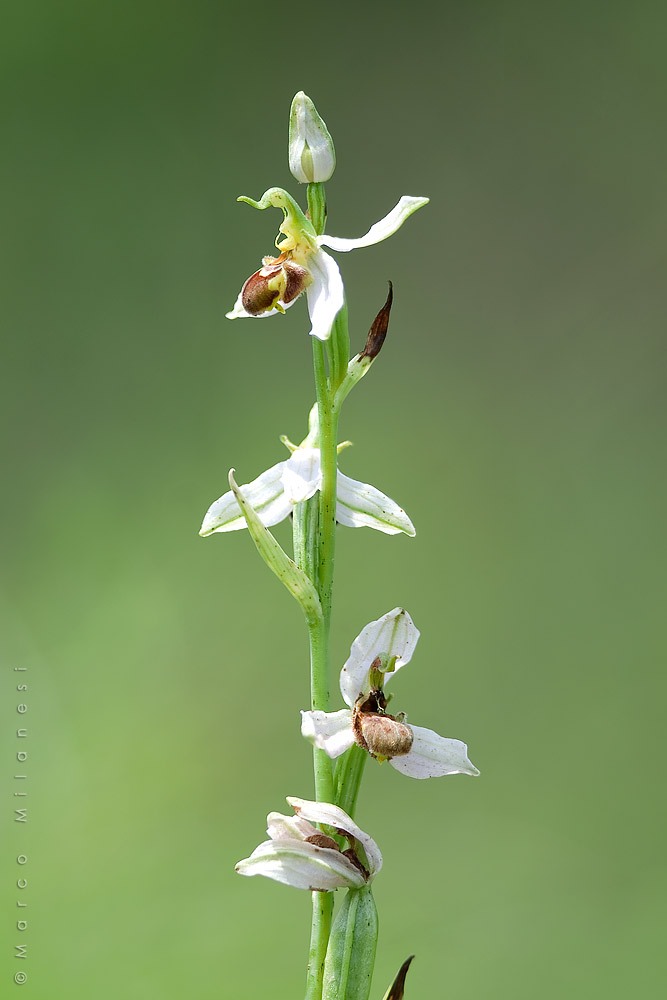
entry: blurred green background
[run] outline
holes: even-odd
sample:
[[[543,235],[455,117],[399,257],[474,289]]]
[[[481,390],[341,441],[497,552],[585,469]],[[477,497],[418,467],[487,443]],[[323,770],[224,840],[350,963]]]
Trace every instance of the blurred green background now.
[[[483,777],[414,782],[386,767],[368,766],[357,819],[381,843],[386,867],[375,886],[382,928],[372,997],[379,1000],[405,956],[415,953],[408,998],[660,997],[664,971],[664,733],[665,291],[665,10],[663,4],[399,3],[298,6],[206,2],[25,3],[5,7],[0,72],[5,93],[2,134],[4,387],[3,594],[3,878],[1,990],[23,969],[23,998],[294,998],[302,995],[309,919],[306,895],[261,879],[237,878],[232,867],[262,840],[266,813],[312,791],[310,752],[298,736],[298,709],[307,705],[307,643],[297,607],[262,566],[245,533],[202,540],[196,535],[205,507],[225,490],[230,465],[245,482],[284,456],[278,434],[300,439],[313,395],[305,307],[263,323],[224,320],[242,282],[271,248],[279,218],[234,202],[276,184],[296,190],[286,160],[287,115],[293,92],[303,88],[316,102],[335,138],[339,166],[328,188],[330,232],[359,236],[406,192],[433,200],[387,243],[340,259],[349,299],[353,347],[359,349],[392,278],[396,296],[389,336],[380,360],[346,405],[340,434],[356,442],[340,463],[347,474],[374,483],[404,505],[418,527],[417,539],[339,530],[333,651],[338,666],[362,625],[400,603],[423,632],[416,659],[395,684],[396,702],[414,722],[466,740]],[[28,667],[29,823],[13,824],[17,665]],[[18,851],[28,854],[28,960],[14,961]]]

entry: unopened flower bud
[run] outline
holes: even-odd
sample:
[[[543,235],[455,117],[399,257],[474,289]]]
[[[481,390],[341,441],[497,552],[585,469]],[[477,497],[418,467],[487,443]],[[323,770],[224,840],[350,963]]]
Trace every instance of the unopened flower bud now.
[[[290,110],[288,155],[291,173],[301,183],[323,182],[330,178],[335,168],[335,153],[333,141],[324,122],[318,113],[311,99],[302,91],[295,95]]]

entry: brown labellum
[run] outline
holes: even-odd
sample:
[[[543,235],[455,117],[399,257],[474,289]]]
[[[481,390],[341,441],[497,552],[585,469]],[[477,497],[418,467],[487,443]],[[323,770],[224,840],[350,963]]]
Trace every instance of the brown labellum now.
[[[309,280],[309,273],[306,269],[290,260],[286,253],[277,258],[269,257],[264,258],[264,266],[248,278],[243,287],[241,294],[241,300],[244,308],[250,315],[257,316],[272,309],[279,301],[286,305],[290,303],[304,291]]]
[[[357,712],[354,717],[353,726],[356,742],[374,756],[388,758],[406,755],[411,749],[414,737],[411,728],[403,723],[397,722],[392,716],[381,714]]]
[[[276,284],[275,278],[280,275],[282,269],[281,265],[264,267],[250,276],[244,284],[241,294],[241,300],[244,308],[251,316],[256,316],[271,309],[280,297],[280,288],[270,287],[269,282]]]

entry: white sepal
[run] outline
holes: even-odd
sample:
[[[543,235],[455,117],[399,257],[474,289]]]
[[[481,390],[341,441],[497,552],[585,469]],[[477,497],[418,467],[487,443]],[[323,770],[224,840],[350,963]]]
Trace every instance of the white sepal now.
[[[352,712],[347,708],[334,713],[328,713],[321,711],[302,711],[301,734],[316,747],[325,751],[329,757],[333,759],[339,756],[351,747],[355,741],[352,725]]]
[[[352,527],[370,527],[387,534],[397,534],[402,532],[410,536],[416,535],[414,526],[405,511],[396,504],[393,500],[371,485],[354,480],[339,472],[337,484],[337,501],[336,518],[339,523]]]
[[[421,779],[459,773],[477,776],[480,772],[470,761],[467,755],[467,745],[459,740],[443,737],[431,730],[410,725],[414,738],[409,754],[392,758],[388,761],[395,769],[409,776]]]
[[[370,692],[369,672],[374,659],[384,654],[391,658],[396,657],[393,670],[387,672],[384,678],[385,682],[410,660],[414,652],[420,634],[407,611],[400,608],[395,608],[380,618],[368,624],[357,637],[352,644],[349,657],[341,670],[340,679],[340,690],[346,704],[352,708],[359,697]]]
[[[285,519],[291,511],[291,505],[284,491],[282,479],[286,462],[281,462],[271,467],[250,483],[242,487],[244,496],[259,516],[263,524],[267,527],[275,525]],[[228,491],[210,506],[204,518],[199,534],[205,537],[215,532],[225,532],[239,530],[246,527],[246,520],[232,491]]]

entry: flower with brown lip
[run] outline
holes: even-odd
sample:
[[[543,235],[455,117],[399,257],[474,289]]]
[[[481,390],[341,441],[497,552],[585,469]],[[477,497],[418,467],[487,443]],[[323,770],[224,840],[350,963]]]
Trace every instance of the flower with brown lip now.
[[[466,745],[459,740],[442,737],[431,730],[407,724],[404,715],[390,716],[386,711],[387,700],[384,694],[384,684],[411,659],[420,634],[406,610],[395,608],[363,629],[352,645],[350,655],[340,673],[340,690],[348,708],[332,713],[317,711],[302,711],[302,735],[333,758],[338,757],[356,743],[380,761],[388,760],[391,766],[402,773],[419,779],[458,773],[478,775],[480,771],[469,761]]]
[[[328,891],[341,887],[359,889],[371,882],[382,866],[382,856],[374,840],[357,826],[342,809],[329,803],[309,801],[289,796],[287,800],[296,812],[295,817],[271,812],[267,818],[267,833],[270,839],[260,844],[250,856],[237,864],[236,871],[244,876],[263,875],[276,881],[302,889]],[[314,823],[327,825],[347,840],[350,846],[343,852],[334,839],[315,827]]]
[[[238,199],[262,210],[271,207],[282,208],[284,215],[276,245],[280,252],[279,257],[263,257],[263,266],[245,282],[233,309],[225,315],[230,319],[249,317],[260,318],[284,312],[305,290],[311,323],[310,334],[324,341],[328,339],[336,316],[344,304],[343,282],[336,262],[322,247],[344,252],[378,243],[395,233],[412,213],[427,203],[429,199],[421,197],[403,196],[387,216],[372,226],[364,236],[356,239],[345,239],[316,234],[312,224],[289,194],[281,188],[267,189],[259,201],[243,196]]]

